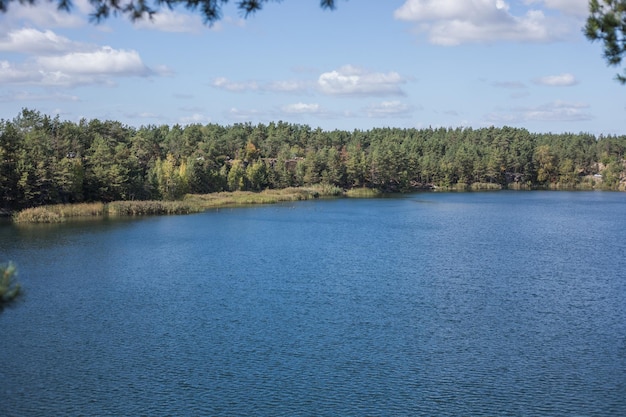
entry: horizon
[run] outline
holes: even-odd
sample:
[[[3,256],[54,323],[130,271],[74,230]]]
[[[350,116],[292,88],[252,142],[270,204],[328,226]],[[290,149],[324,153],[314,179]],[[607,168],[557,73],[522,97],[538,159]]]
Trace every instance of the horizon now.
[[[336,128],[332,129],[325,129],[320,126],[313,126],[306,123],[295,122],[291,122],[283,120],[272,120],[268,122],[263,122],[253,123],[249,121],[234,122],[229,124],[214,122],[209,122],[203,123],[199,122],[179,123],[154,123],[138,125],[128,124],[116,119],[83,118],[77,121],[62,118],[60,114],[46,114],[36,109],[23,108],[18,114],[11,118],[0,118],[0,121],[13,122],[20,117],[23,110],[36,112],[43,116],[53,120],[58,118],[62,124],[66,122],[78,125],[85,120],[88,123],[96,120],[102,123],[110,122],[119,123],[125,128],[138,131],[142,129],[146,129],[157,128],[165,126],[171,129],[177,126],[183,129],[190,126],[199,126],[203,127],[212,125],[221,127],[227,129],[235,126],[244,125],[249,125],[253,128],[260,126],[267,127],[272,124],[276,125],[282,123],[284,123],[292,126],[307,127],[313,132],[319,129],[325,133],[331,133],[335,131],[339,131],[349,133],[357,131],[364,132],[389,129],[426,131],[427,130],[435,131],[441,129],[449,131],[454,130],[468,131],[486,129],[502,129],[525,130],[530,134],[537,135],[591,135],[597,140],[604,138],[617,138],[626,137],[626,133],[622,134],[595,134],[591,132],[582,131],[544,132],[532,131],[523,126],[513,126],[509,125],[495,126],[494,125],[477,127],[469,126],[434,126],[412,127],[380,126],[373,126],[368,128],[362,129],[357,128],[349,129]]]

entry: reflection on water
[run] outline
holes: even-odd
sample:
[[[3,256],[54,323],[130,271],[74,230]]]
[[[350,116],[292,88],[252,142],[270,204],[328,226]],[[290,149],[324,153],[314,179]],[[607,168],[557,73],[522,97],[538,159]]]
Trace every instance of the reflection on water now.
[[[626,195],[614,193],[503,193],[423,194],[368,200],[333,200],[216,211],[193,215],[22,228],[0,226],[0,255],[17,261],[27,294],[24,303],[0,315],[0,351],[4,364],[0,369],[0,416],[61,415],[358,415],[626,415],[626,290],[625,269]]]

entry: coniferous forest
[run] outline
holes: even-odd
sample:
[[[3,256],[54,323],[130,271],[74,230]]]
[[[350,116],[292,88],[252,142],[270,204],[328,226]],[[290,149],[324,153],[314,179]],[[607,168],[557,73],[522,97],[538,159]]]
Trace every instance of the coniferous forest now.
[[[24,208],[61,203],[106,202],[117,200],[178,200],[188,193],[201,194],[222,191],[278,189],[319,184],[332,185],[346,190],[359,187],[371,188],[386,192],[402,192],[432,188],[455,189],[524,189],[541,188],[626,190],[626,136],[596,136],[584,133],[538,134],[519,128],[435,128],[419,129],[377,128],[369,130],[328,131],[304,125],[281,122],[253,125],[248,123],[223,126],[216,124],[130,127],[116,121],[82,120],[77,123],[51,117],[34,110],[24,109],[12,120],[0,120],[0,211],[6,213]]]

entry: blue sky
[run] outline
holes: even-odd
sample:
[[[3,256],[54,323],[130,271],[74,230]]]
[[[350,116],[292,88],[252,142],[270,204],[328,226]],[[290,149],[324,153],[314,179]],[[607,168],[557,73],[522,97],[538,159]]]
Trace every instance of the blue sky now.
[[[240,122],[263,123],[280,120],[325,129],[369,129],[375,127],[462,127],[509,126],[526,128],[532,132],[587,132],[595,134],[626,134],[626,88],[613,79],[619,68],[608,68],[602,57],[602,44],[587,42],[582,33],[588,0],[339,0],[336,11],[321,10],[318,0],[289,0],[265,5],[264,9],[245,20],[231,4],[224,9],[223,19],[211,27],[203,25],[201,17],[181,9],[159,13],[154,20],[132,23],[123,17],[111,18],[97,25],[89,22],[90,7],[87,0],[75,0],[72,13],[58,12],[46,0],[33,7],[11,4],[7,13],[0,16],[0,118],[12,119],[25,107],[76,122],[83,119],[117,120],[129,125],[211,123],[226,125]]]

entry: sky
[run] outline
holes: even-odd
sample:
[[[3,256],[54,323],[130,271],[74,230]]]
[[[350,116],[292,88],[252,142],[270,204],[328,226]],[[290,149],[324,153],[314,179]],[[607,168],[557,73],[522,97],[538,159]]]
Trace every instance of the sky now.
[[[587,0],[338,0],[335,11],[321,9],[318,0],[287,0],[267,3],[262,10],[245,19],[232,3],[224,8],[222,20],[208,27],[199,14],[180,9],[160,11],[154,18],[133,22],[122,16],[110,18],[98,24],[91,22],[89,0],[74,0],[71,13],[56,10],[54,4],[41,0],[33,7],[12,2],[7,12],[0,15],[0,119],[13,120],[24,107],[74,122],[84,119],[115,120],[136,128],[144,125],[264,123],[283,121],[329,130],[366,130],[378,127],[420,128],[512,126],[538,133],[591,133],[595,135],[626,135],[626,87],[614,80],[621,68],[607,67],[602,55],[602,44],[588,42],[582,32],[587,12]]]

